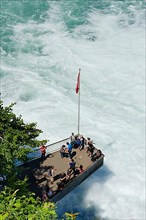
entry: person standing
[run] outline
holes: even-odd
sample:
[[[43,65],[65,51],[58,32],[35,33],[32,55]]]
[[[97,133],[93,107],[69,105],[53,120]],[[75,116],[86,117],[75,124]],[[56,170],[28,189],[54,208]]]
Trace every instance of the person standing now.
[[[73,132],[72,131],[71,138],[71,142],[74,142],[75,140],[75,136]]]
[[[48,172],[48,176],[51,177],[51,183],[55,182],[54,181],[55,172],[56,168],[55,170],[54,166],[51,166]]]
[[[80,148],[79,146],[80,151],[84,149],[85,141],[84,137],[82,135],[80,139],[81,141]]]
[[[73,148],[71,143],[67,142],[66,145],[67,143],[68,153],[70,158],[71,158],[72,148]]]
[[[43,161],[45,159],[46,155],[46,146],[42,145],[40,148],[41,152],[41,161]]]
[[[74,174],[75,174],[75,169],[76,163],[72,158],[69,163],[69,168],[72,169]]]
[[[74,146],[76,142],[76,138],[73,132],[72,131],[71,138],[70,136],[72,146],[74,147]]]

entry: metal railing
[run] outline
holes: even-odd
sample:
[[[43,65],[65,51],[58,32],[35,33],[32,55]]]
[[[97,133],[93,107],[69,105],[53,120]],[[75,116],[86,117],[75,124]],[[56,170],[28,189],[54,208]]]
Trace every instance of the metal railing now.
[[[53,143],[46,146],[47,147],[46,150],[46,156],[60,150],[60,149],[63,144],[64,144],[65,146],[66,142],[70,142],[70,137],[63,139],[59,141]],[[28,153],[27,157],[29,161],[31,161],[37,159],[41,157],[41,152],[39,148],[37,148],[32,151],[34,152]],[[23,163],[23,161],[16,160],[18,161],[15,162],[16,166],[22,165]]]

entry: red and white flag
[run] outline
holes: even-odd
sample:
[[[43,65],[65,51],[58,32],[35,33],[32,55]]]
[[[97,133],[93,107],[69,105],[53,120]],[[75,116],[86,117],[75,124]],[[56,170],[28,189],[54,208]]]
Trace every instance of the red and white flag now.
[[[77,78],[76,91],[76,95],[79,91],[80,87],[80,70],[77,77]]]

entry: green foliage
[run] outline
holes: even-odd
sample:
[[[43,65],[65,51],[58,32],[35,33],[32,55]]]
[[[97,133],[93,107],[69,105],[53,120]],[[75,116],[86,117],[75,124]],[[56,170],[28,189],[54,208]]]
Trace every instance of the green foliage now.
[[[66,219],[67,220],[76,220],[76,217],[80,214],[78,213],[65,213]]]
[[[17,195],[18,191],[12,192],[9,188],[6,188],[4,192],[3,190],[0,195],[0,220],[7,220],[5,219],[12,220],[37,220],[44,220],[57,219],[57,216],[55,208],[56,208],[54,204],[49,202],[42,203],[39,199],[35,199],[33,194],[30,194],[26,196],[25,195],[21,196],[19,196]]]
[[[48,202],[41,202],[39,198],[35,199],[33,193],[29,193],[27,196],[25,195],[18,196],[19,191],[18,189],[14,191],[13,192],[10,188],[6,187],[4,191],[1,192],[0,197],[0,220],[27,220],[58,220],[58,217],[56,213],[56,207],[54,203]],[[76,216],[80,213],[65,213],[66,219],[67,220],[76,220]]]
[[[24,122],[21,115],[17,117],[15,113],[13,111],[13,106],[17,103],[13,103],[5,108],[2,103],[4,102],[0,101],[0,172],[1,176],[3,174],[7,176],[7,178],[14,177],[18,172],[17,168],[15,166],[15,162],[16,160],[20,160],[24,162],[27,162],[27,155],[28,153],[33,151],[32,147],[37,147],[47,142],[47,140],[43,140],[41,141],[37,140],[37,138],[42,132],[41,130],[37,128],[37,124],[35,123],[24,123]],[[25,147],[27,146],[32,146],[30,147]]]
[[[18,179],[17,177],[21,171],[15,165],[16,160],[20,160],[27,163],[27,154],[33,151],[32,148],[37,147],[47,142],[47,140],[38,141],[37,138],[42,132],[40,129],[37,129],[37,123],[24,123],[21,114],[18,118],[13,111],[13,106],[17,103],[12,103],[10,106],[4,107],[2,102],[0,99],[0,175],[6,175],[7,179],[7,186],[10,186],[4,189],[6,190],[0,192],[0,220],[47,220],[53,220],[57,219],[56,208],[53,203],[47,202],[42,203],[39,199],[35,199],[34,194],[30,193],[28,189],[27,182],[27,177],[23,180]],[[75,220],[78,213],[72,214],[66,213],[66,220]],[[32,147],[25,147],[30,146]]]

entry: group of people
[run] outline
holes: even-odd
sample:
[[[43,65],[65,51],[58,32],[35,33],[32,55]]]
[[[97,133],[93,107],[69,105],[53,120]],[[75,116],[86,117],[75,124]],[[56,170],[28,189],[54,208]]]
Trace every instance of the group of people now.
[[[73,132],[71,135],[71,144],[73,147],[74,148],[79,148],[80,150],[80,151],[84,149],[85,143],[85,139],[82,135],[80,136],[75,136]]]
[[[72,133],[71,138],[70,144],[69,142],[66,142],[66,145],[62,145],[60,150],[61,158],[65,157],[69,157],[72,158],[72,152],[73,148],[77,149],[78,147],[80,150],[80,151],[84,149],[85,144],[85,140],[83,136],[75,136],[74,133]]]
[[[76,163],[75,163],[73,159],[72,159],[70,163],[69,162],[70,166],[65,174],[63,171],[60,175],[60,180],[61,181],[57,182],[58,189],[56,190],[60,191],[63,190],[67,183],[73,178],[84,171],[83,166],[84,165],[81,165],[78,167],[75,166]]]
[[[94,144],[92,140],[88,137],[87,140],[87,144],[86,142],[87,147],[86,151],[87,151],[88,156],[90,156],[92,162],[94,162],[101,157],[102,153],[103,152],[99,149],[96,149],[93,144]]]
[[[84,171],[83,165],[81,163],[77,168],[76,163],[73,158],[72,150],[75,148],[76,149],[78,148],[81,152],[84,148],[89,157],[90,157],[92,162],[97,161],[95,160],[99,159],[102,154],[101,150],[94,147],[94,145],[93,141],[89,138],[86,139],[82,136],[73,135],[75,134],[73,133],[71,134],[70,143],[66,141],[66,145],[62,145],[60,151],[61,158],[68,157],[69,159],[68,166],[69,164],[69,166],[66,172],[62,172],[59,174],[55,175],[56,171],[55,173],[56,170],[54,166],[51,166],[48,172],[48,175],[50,183],[48,184],[47,182],[47,186],[48,186],[58,179],[60,180],[55,184],[57,184],[57,188],[54,193],[51,187],[48,187],[48,189],[42,191],[42,200],[45,201],[46,201],[47,198],[50,198],[59,191],[61,191],[72,178],[73,178]],[[47,147],[43,146],[39,149],[41,149],[41,159],[44,160],[46,152],[46,148]],[[57,175],[57,179],[56,177]]]
[[[88,137],[86,141],[85,139],[82,135],[80,136],[75,136],[74,133],[72,133],[71,138],[70,144],[69,142],[66,142],[66,145],[62,145],[60,150],[61,158],[66,157],[70,157],[71,159],[72,155],[72,149],[75,148],[75,149],[78,148],[80,149],[80,151],[84,149],[86,145],[86,151],[89,157],[90,156],[92,158],[94,153],[94,157],[95,159],[95,153],[96,153],[97,159],[101,156],[102,153],[101,150],[97,150],[97,152],[95,152],[95,148],[93,144],[94,144],[92,140]],[[41,153],[41,161],[43,161],[46,157],[46,149],[47,147],[43,145],[43,146],[40,147]],[[99,157],[97,156],[98,154],[99,156]]]
[[[101,155],[102,153],[100,149],[96,149],[94,146],[94,144],[92,140],[88,137],[86,141],[83,136],[75,136],[74,133],[72,133],[71,138],[71,143],[67,142],[66,145],[62,145],[60,150],[61,158],[67,157],[72,158],[72,149],[75,148],[79,148],[80,151],[84,149],[85,149],[88,155],[89,156],[91,157],[91,161],[93,161],[93,162],[98,159]]]
[[[56,175],[56,170],[53,165],[49,168],[48,175],[46,175],[46,177],[47,181],[46,186],[42,191],[42,201],[46,201],[51,198],[58,192],[64,189],[64,188],[69,181],[76,176],[84,171],[83,166],[83,165],[78,166],[80,167],[76,167],[76,161],[75,163],[74,159],[69,159],[68,165],[69,165],[68,169],[67,170],[65,174],[65,172],[61,172],[61,173]],[[59,179],[56,184],[57,185],[57,189],[54,191],[51,186],[51,183],[52,185],[54,181],[58,180]],[[49,176],[49,180],[48,178]]]
[[[50,197],[51,199],[54,194],[53,190],[51,189],[53,188],[48,188],[47,190],[45,189],[42,190],[42,201],[44,202],[48,200]]]
[[[83,172],[84,171],[83,166],[84,165],[80,165],[78,168],[76,165],[76,163],[72,157],[71,160],[70,158],[68,164],[68,168],[66,172],[65,174],[65,172],[61,172],[59,175],[55,175],[56,168],[55,170],[54,166],[53,166],[49,169],[48,176],[51,177],[51,183],[53,183],[56,179],[60,179],[60,182],[65,184],[74,177],[79,174]]]

